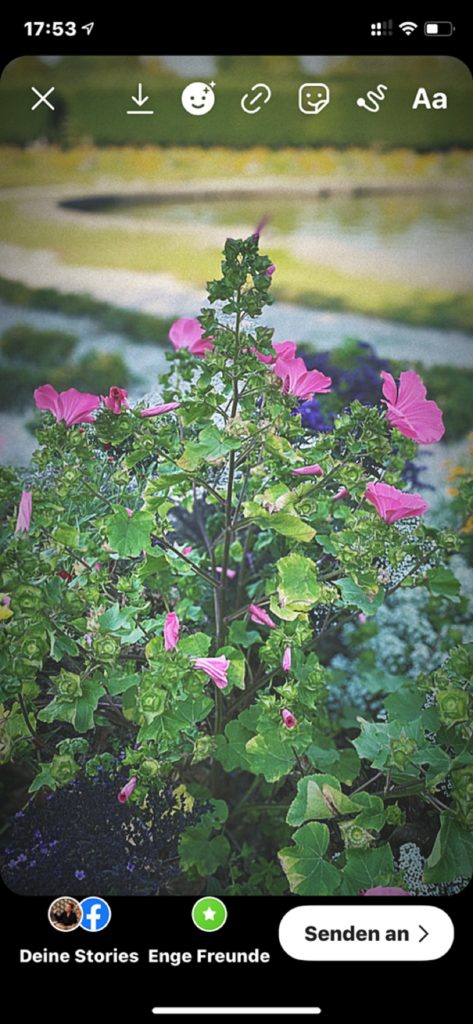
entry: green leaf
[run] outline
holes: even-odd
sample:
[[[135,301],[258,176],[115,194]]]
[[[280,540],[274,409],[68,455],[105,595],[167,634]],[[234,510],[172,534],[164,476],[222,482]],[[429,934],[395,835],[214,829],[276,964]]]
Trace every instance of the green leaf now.
[[[426,576],[427,586],[432,595],[437,596],[443,596],[454,602],[460,601],[460,582],[451,570],[442,566],[427,571]]]
[[[44,708],[38,713],[38,719],[49,723],[57,720],[70,722],[78,732],[86,732],[94,727],[94,712],[97,707],[100,698],[105,692],[104,687],[90,678],[83,681],[82,686],[82,693],[76,700],[68,701],[61,697],[56,697]]]
[[[363,791],[351,797],[354,803],[361,811],[354,820],[356,825],[367,830],[380,831],[384,827],[385,821],[385,813],[383,799]]]
[[[252,735],[251,730],[246,728],[238,718],[229,722],[225,729],[225,736],[219,735],[216,738],[217,743],[216,758],[227,772],[231,772],[238,768],[249,770],[250,760],[246,750],[246,744]]]
[[[80,654],[80,650],[75,640],[63,633],[59,633],[52,631],[54,632],[50,632],[50,655],[56,662],[60,662],[65,654],[69,655],[71,657],[76,657]]]
[[[374,614],[378,609],[384,600],[384,591],[379,587],[375,593],[364,590],[350,578],[343,578],[336,581],[336,585],[340,591],[342,596],[342,603],[349,606],[352,605],[360,609],[366,614]]]
[[[114,675],[111,678],[106,680],[107,691],[112,696],[123,693],[130,689],[130,688],[139,684],[141,679],[141,673],[130,673],[132,674]]]
[[[62,545],[75,549],[79,546],[80,538],[80,533],[79,529],[68,524],[64,523],[59,523],[53,531],[53,536],[56,542]]]
[[[278,575],[277,598],[271,604],[271,609],[281,617],[285,618],[288,611],[294,617],[300,613],[306,613],[315,606],[320,597],[321,587],[317,580],[315,563],[311,559],[295,553],[278,560],[276,564]]]
[[[246,648],[250,647],[255,643],[261,643],[262,639],[259,633],[254,630],[246,630],[245,623],[241,620],[236,620],[231,624],[229,632],[229,639],[232,644],[236,644]]]
[[[473,873],[473,835],[461,826],[457,820],[450,814],[445,813],[440,815],[441,824],[431,852],[426,862],[424,870],[424,881],[429,884],[448,883],[461,876],[470,879]]]
[[[318,774],[305,777],[299,780],[297,787],[297,794],[290,806],[286,819],[288,824],[297,826],[308,820],[319,819],[330,819],[335,817],[339,814],[353,813],[357,811],[358,807],[351,799],[341,792],[340,782],[335,776]]]
[[[390,753],[390,739],[385,725],[376,723],[369,722],[358,716],[361,727],[360,736],[352,742],[360,758],[366,758],[374,768],[379,769],[384,768],[388,760]]]
[[[58,783],[51,773],[51,764],[46,764],[41,769],[34,779],[29,788],[28,792],[33,793],[37,793],[44,785],[54,791],[58,788]]]
[[[193,871],[203,877],[211,875],[228,860],[230,852],[230,845],[226,837],[220,835],[210,838],[213,827],[212,819],[208,818],[198,825],[188,827],[180,838],[179,845],[179,852],[181,868],[185,871]]]
[[[196,632],[179,640],[179,653],[190,656],[201,657],[206,657],[208,654],[211,642],[211,637],[201,632]]]
[[[255,774],[263,774],[267,782],[275,782],[290,772],[294,766],[295,758],[291,747],[280,739],[276,730],[273,735],[259,734],[253,737],[246,743],[246,752],[248,756],[250,770]]]
[[[223,655],[230,663],[227,673],[228,683],[232,686],[241,689],[245,689],[245,679],[246,665],[245,658],[242,652],[232,646],[228,645],[220,648],[217,652],[217,656]]]
[[[184,453],[178,460],[178,465],[186,471],[191,472],[198,468],[202,461],[214,462],[227,454],[230,450],[239,448],[241,442],[237,439],[226,437],[216,425],[210,424],[200,432],[198,441],[188,441],[185,446]]]
[[[269,528],[286,537],[299,542],[309,542],[315,535],[315,530],[306,523],[295,513],[286,512],[264,513],[260,512],[256,513],[252,513],[250,517],[252,521],[264,528]]]
[[[390,695],[385,701],[385,706],[391,720],[396,720],[403,723],[410,723],[420,716],[425,699],[425,696],[413,687],[403,687],[396,692]]]
[[[154,526],[154,518],[150,513],[142,511],[134,512],[130,518],[125,508],[118,507],[111,517],[108,523],[108,539],[112,550],[117,552],[122,557],[136,557],[141,554],[143,549],[148,549],[150,545],[150,536]]]
[[[296,831],[292,837],[295,845],[279,851],[278,858],[287,877],[291,892],[305,896],[325,896],[332,895],[339,887],[341,880],[341,874],[335,866],[324,856],[328,848],[330,835],[327,826],[317,822],[311,822]]]
[[[388,843],[375,848],[359,850],[351,849],[346,849],[346,864],[343,870],[343,879],[339,895],[350,895],[357,896],[363,890],[383,885],[387,886],[391,882],[394,869],[392,852]]]

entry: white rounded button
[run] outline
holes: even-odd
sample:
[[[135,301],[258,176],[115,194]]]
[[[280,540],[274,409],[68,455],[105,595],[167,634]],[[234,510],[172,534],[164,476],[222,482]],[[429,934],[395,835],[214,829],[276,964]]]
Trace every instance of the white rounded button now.
[[[448,914],[433,905],[406,905],[372,905],[362,906],[334,905],[300,906],[292,909],[282,919],[279,929],[279,941],[285,952],[294,959],[306,961],[434,960],[446,955],[454,940],[454,926]]]

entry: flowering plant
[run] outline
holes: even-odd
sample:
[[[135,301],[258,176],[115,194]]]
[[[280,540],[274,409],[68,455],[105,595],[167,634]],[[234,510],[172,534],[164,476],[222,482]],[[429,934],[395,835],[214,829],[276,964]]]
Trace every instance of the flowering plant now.
[[[467,692],[460,683],[452,696],[438,696],[438,728],[460,730],[461,755],[449,734],[448,753],[432,761],[428,736],[433,730],[432,714],[419,713],[414,733],[401,701],[389,723],[362,722],[356,731],[337,732],[328,712],[326,679],[327,643],[346,622],[363,625],[398,587],[449,586],[449,557],[460,546],[457,532],[437,529],[424,518],[429,505],[402,481],[403,468],[416,452],[415,438],[433,442],[441,436],[441,412],[412,372],[397,386],[385,377],[386,403],[367,408],[357,401],[335,419],[330,434],[304,431],[300,408],[317,393],[322,403],[331,385],[330,377],[306,366],[292,341],[272,346],[272,331],[260,322],[276,267],[259,250],[258,233],[244,240],[226,239],[220,279],[208,283],[209,302],[197,320],[178,320],[171,330],[170,370],[162,379],[159,397],[132,407],[124,390],[113,384],[107,398],[39,387],[35,399],[44,412],[32,471],[24,478],[9,468],[3,474],[5,565],[3,588],[10,601],[3,622],[2,680],[4,761],[26,762],[33,794],[45,787],[53,791],[89,764],[123,751],[126,778],[117,791],[117,806],[146,808],[151,794],[180,785],[188,800],[211,801],[211,810],[187,828],[179,840],[180,867],[198,892],[202,877],[216,876],[223,892],[291,891],[309,895],[343,894],[399,885],[390,839],[396,824],[391,810],[411,785],[432,811],[432,845],[442,809],[434,794],[439,784],[456,771],[458,796],[446,810],[465,829],[465,762]],[[56,746],[75,736],[85,741],[57,772]],[[384,791],[373,784],[386,772]],[[416,816],[416,803],[401,812]]]

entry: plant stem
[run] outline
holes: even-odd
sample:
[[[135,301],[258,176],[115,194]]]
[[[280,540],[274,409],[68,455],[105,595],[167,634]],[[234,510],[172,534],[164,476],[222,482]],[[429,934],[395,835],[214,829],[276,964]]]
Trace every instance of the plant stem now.
[[[214,579],[206,572],[196,565],[185,555],[177,549],[168,541],[164,538],[159,538],[159,542],[165,546],[169,550],[185,561],[192,569],[195,573],[199,575],[214,588],[219,586],[218,582]]]

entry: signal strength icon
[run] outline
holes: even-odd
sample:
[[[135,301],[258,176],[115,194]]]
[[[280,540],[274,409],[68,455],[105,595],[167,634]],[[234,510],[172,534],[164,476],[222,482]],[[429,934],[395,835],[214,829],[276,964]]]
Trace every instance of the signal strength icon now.
[[[389,36],[393,35],[393,20],[378,22],[371,23],[371,36]]]
[[[412,34],[418,26],[416,23],[410,22],[404,22],[399,25],[400,29],[408,36]]]

